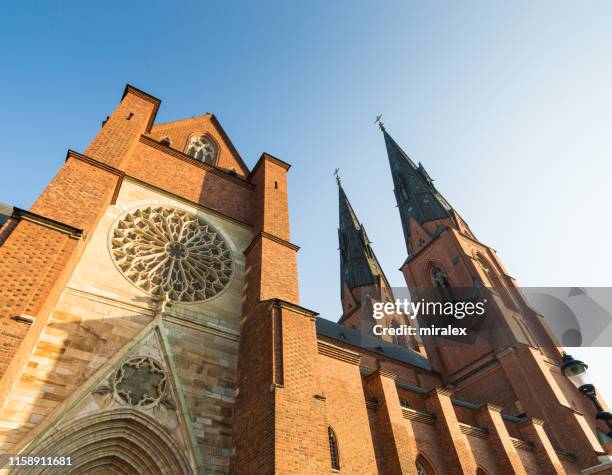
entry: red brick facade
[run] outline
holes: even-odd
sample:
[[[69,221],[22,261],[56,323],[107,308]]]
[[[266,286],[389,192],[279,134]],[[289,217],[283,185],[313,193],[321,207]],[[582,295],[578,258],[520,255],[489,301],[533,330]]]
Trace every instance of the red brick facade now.
[[[429,237],[441,222],[413,223],[413,247],[422,249],[402,267],[408,286],[428,286],[431,264],[443,266],[452,285],[463,286],[477,274],[488,286],[496,286],[477,264],[476,255],[484,255],[510,293],[494,297],[500,322],[512,312],[523,319],[535,341],[521,342],[503,351],[466,350],[451,352],[425,341],[428,359],[404,349],[405,359],[354,343],[350,319],[326,334],[317,323],[317,313],[300,306],[296,254],[299,248],[290,241],[286,162],[265,153],[250,172],[212,114],[154,126],[159,100],[128,85],[120,104],[82,155],[71,151],[63,167],[29,211],[17,211],[0,231],[0,404],[4,402],[23,372],[26,361],[98,221],[115,199],[126,180],[196,205],[225,220],[249,228],[253,240],[243,249],[245,265],[233,426],[224,430],[231,437],[232,453],[207,455],[230,458],[229,471],[236,474],[417,474],[417,463],[429,473],[446,474],[574,473],[598,464],[597,455],[604,452],[595,435],[594,412],[566,382],[558,378],[559,352],[540,349],[553,347],[535,320],[525,316],[524,307],[494,251],[478,242],[461,219],[459,229],[448,229],[433,240]],[[186,154],[191,137],[208,136],[218,152],[215,164],[206,164]],[[335,435],[340,469],[334,469],[330,462],[329,427]],[[517,400],[528,417],[518,417]]]

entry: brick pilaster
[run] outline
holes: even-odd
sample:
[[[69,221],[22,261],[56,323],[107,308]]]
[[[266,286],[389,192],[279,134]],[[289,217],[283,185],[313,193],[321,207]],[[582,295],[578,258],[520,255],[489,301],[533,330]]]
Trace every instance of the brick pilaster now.
[[[476,473],[477,465],[472,451],[466,437],[462,432],[454,410],[451,398],[451,392],[441,388],[434,388],[427,393],[425,397],[425,404],[427,411],[435,414],[436,418],[435,426],[440,440],[440,447],[444,447],[443,452],[449,474],[471,474]]]
[[[476,419],[479,426],[488,430],[489,434],[489,443],[495,455],[495,457],[500,473],[517,474],[522,475],[527,473],[522,463],[501,416],[501,407],[491,404],[484,404],[478,408],[476,415]]]
[[[577,458],[577,463],[580,468],[590,467],[598,463],[597,453],[603,451],[599,443],[585,419],[583,415],[570,408],[566,399],[538,351],[522,345],[514,349],[511,348],[500,353],[497,356],[515,392],[528,415],[545,420],[550,436],[557,448],[574,453]],[[563,437],[566,433],[571,433],[573,437]]]
[[[550,441],[544,429],[542,420],[531,418],[517,425],[524,440],[533,444],[534,452],[537,462],[544,473],[564,474],[566,473],[561,462]]]
[[[85,151],[85,155],[117,168],[121,168],[124,160],[130,153],[138,142],[142,134],[149,132],[160,104],[160,100],[130,85],[127,84],[120,104],[104,123],[101,129]]]
[[[4,271],[0,279],[0,330],[5,336],[5,352],[0,358],[0,404],[20,376],[23,366],[58,299],[84,247],[84,242],[112,200],[121,182],[122,173],[103,164],[118,165],[153,120],[159,101],[128,85],[120,105],[87,150],[104,165],[77,153],[69,152],[65,163],[34,204],[30,211],[16,210],[17,216],[2,230],[0,253],[0,268]],[[24,313],[36,320],[32,326],[12,320]]]
[[[255,185],[252,214],[255,236],[245,251],[246,268],[237,377],[238,386],[234,417],[234,446],[230,471],[235,474],[288,474],[299,473],[316,475],[330,471],[330,461],[324,399],[319,386],[317,338],[315,324],[316,313],[299,307],[296,252],[299,248],[290,242],[286,173],[290,165],[265,153],[249,175],[249,181]]]
[[[378,401],[376,420],[379,441],[384,460],[385,473],[392,475],[416,474],[416,465],[417,449],[415,435],[411,424],[404,419],[395,381],[397,376],[382,369],[378,369],[367,378],[367,387],[370,395],[375,397]]]

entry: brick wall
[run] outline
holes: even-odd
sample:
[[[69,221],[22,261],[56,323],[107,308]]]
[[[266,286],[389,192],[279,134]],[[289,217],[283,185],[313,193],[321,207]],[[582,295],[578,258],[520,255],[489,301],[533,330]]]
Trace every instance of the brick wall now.
[[[194,202],[199,203],[243,222],[251,223],[252,219],[251,214],[253,187],[243,180],[231,177],[224,172],[215,170],[211,167],[186,157],[182,159],[172,155],[161,146],[155,147],[143,142],[137,142],[133,154],[126,159],[125,166],[125,172],[129,175]]]
[[[210,114],[208,114],[192,118],[154,125],[151,130],[150,136],[158,141],[167,136],[171,141],[170,147],[183,153],[187,153],[189,141],[192,137],[205,135],[212,139],[214,145],[218,147],[218,158],[216,165],[227,170],[235,170],[239,176],[246,177],[249,171],[231,142],[223,130],[214,116]]]

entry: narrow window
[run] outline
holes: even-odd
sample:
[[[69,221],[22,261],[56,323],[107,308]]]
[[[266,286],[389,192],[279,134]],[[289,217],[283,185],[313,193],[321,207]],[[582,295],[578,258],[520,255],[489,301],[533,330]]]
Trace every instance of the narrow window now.
[[[451,288],[447,277],[443,270],[440,267],[436,266],[431,269],[431,277],[432,283],[434,287]]]
[[[338,445],[336,436],[332,428],[328,426],[328,436],[330,452],[330,456],[331,468],[336,470],[340,470],[339,456]]]
[[[452,293],[450,284],[447,276],[445,272],[438,266],[434,266],[430,272],[430,277],[433,287],[437,289],[439,298],[441,302],[445,302],[452,301]]]
[[[408,348],[408,343],[406,339],[406,336],[402,334],[397,334],[397,333],[401,328],[401,326],[396,320],[392,320],[391,325],[391,327],[395,329],[396,331],[392,338],[393,343],[399,346],[401,346],[405,348]]]

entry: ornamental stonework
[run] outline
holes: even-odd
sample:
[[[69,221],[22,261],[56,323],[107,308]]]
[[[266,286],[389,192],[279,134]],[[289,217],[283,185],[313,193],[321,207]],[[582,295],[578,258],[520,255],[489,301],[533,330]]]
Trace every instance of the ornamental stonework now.
[[[114,391],[123,403],[132,405],[145,407],[158,403],[165,396],[166,390],[167,378],[165,373],[161,364],[151,357],[145,356],[140,356],[131,359],[122,364],[115,374],[113,381]]]
[[[167,296],[170,300],[178,302],[200,302],[212,298],[227,286],[231,278],[233,265],[229,245],[218,231],[211,225],[191,212],[164,206],[149,206],[135,209],[122,216],[115,224],[111,232],[109,242],[110,251],[113,261],[122,274],[133,284],[150,295],[157,297]]]

